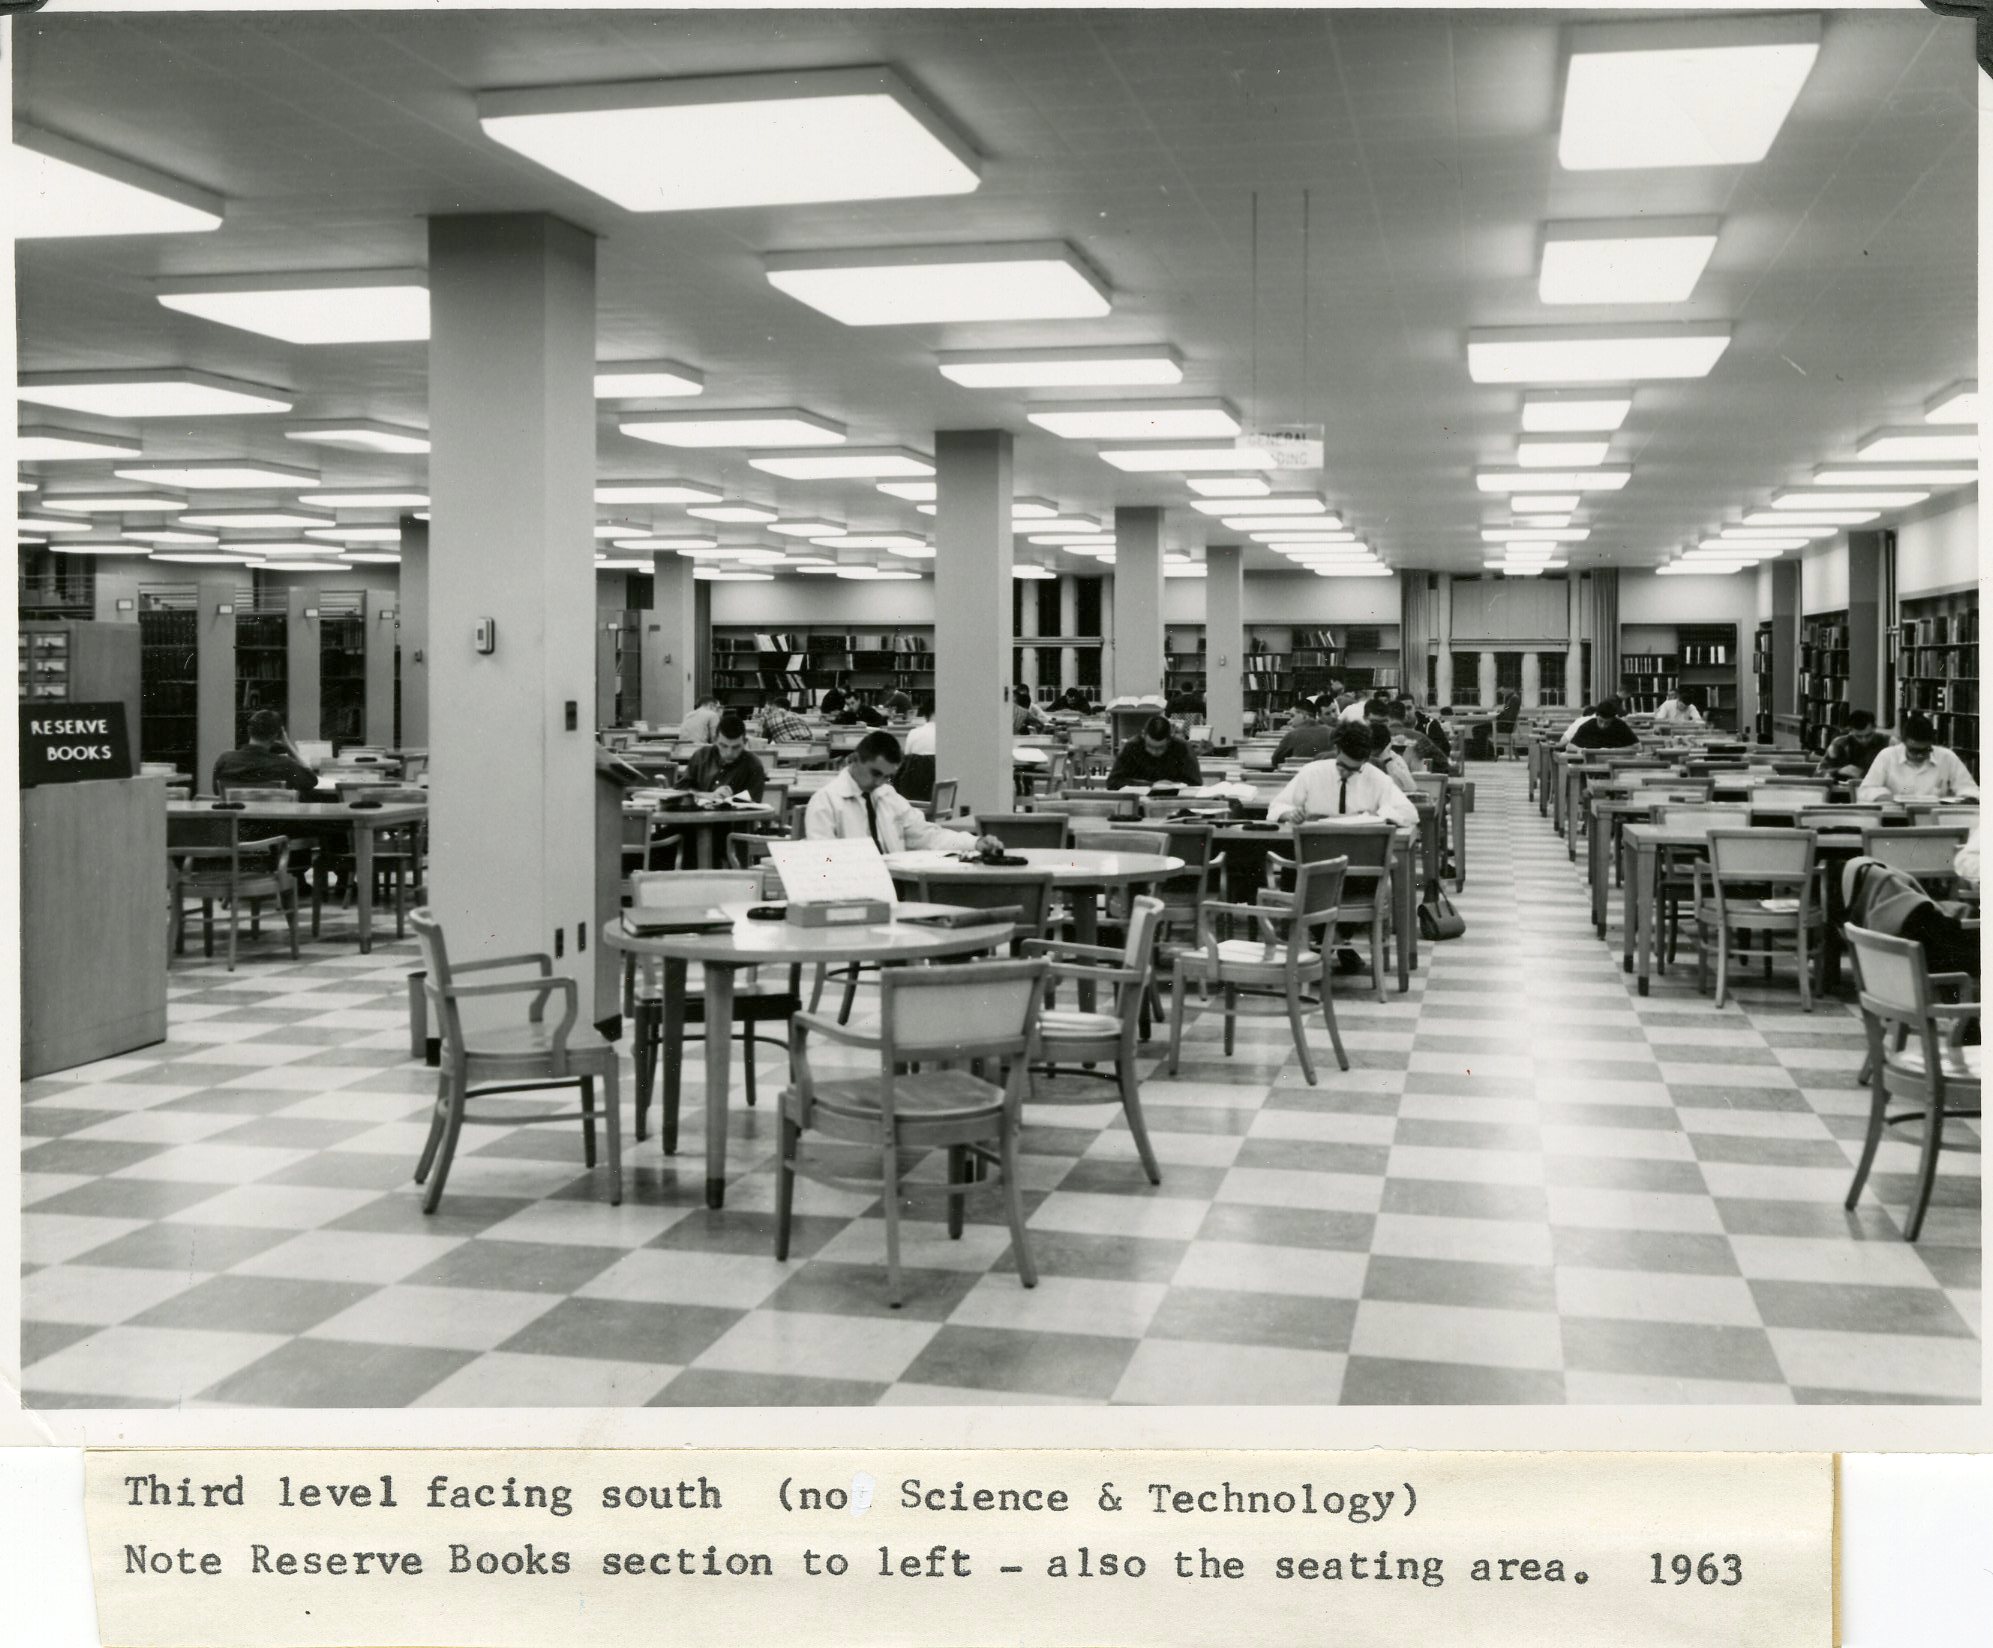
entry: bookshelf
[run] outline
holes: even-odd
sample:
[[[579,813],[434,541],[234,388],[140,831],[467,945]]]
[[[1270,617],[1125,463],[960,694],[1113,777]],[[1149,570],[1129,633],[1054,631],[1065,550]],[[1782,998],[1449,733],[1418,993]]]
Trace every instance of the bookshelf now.
[[[1164,649],[1164,693],[1167,700],[1184,693],[1191,693],[1201,696],[1206,692],[1208,681],[1205,635],[1203,625],[1170,625],[1165,628]]]
[[[144,745],[139,713],[141,706],[140,641],[135,627],[124,622],[22,621],[17,632],[19,655],[19,698],[24,704],[121,702],[125,708],[128,738],[135,761]]]
[[[1730,624],[1664,626],[1627,626],[1623,632],[1619,694],[1622,709],[1628,713],[1651,713],[1660,708],[1670,690],[1679,688],[1710,725],[1736,731],[1740,709],[1740,664],[1737,626]]]
[[[726,707],[753,708],[764,692],[777,692],[791,708],[814,708],[832,686],[881,692],[900,689],[916,695],[934,690],[934,658],[931,626],[912,626],[889,630],[850,631],[843,627],[815,626],[768,632],[737,626],[715,626],[712,634],[711,669],[712,689]]]
[[[198,647],[196,585],[141,589],[137,620],[140,637],[141,713],[141,746],[148,761],[171,764],[192,776],[196,763],[198,720]]]
[[[1809,751],[1822,752],[1846,721],[1849,711],[1849,614],[1845,609],[1806,617],[1802,631],[1799,684],[1802,715],[1802,744]]]
[[[1978,705],[1978,593],[1976,589],[1949,594],[1905,599],[1899,604],[1896,638],[1897,713],[1915,710],[1929,715],[1936,722],[1938,742],[1953,749],[1977,779],[1980,736]]]
[[[618,612],[615,633],[609,638],[613,643],[613,725],[628,726],[643,716],[642,689],[641,628],[645,611],[633,608]]]
[[[289,655],[287,602],[282,592],[262,592],[240,587],[235,594],[235,655],[236,661],[235,748],[247,743],[249,718],[260,709],[273,709],[288,722]]]
[[[1774,624],[1768,620],[1758,624],[1754,638],[1752,660],[1756,706],[1753,731],[1755,740],[1760,745],[1772,745],[1775,740],[1774,701],[1775,663]]]
[[[366,742],[366,632],[364,592],[325,591],[319,597],[320,738],[338,746]]]

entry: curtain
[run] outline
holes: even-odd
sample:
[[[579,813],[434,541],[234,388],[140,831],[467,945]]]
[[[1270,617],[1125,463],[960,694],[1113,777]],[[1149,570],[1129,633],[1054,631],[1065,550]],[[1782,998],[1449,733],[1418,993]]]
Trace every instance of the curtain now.
[[[1592,647],[1591,656],[1592,676],[1588,686],[1588,698],[1595,703],[1599,697],[1617,693],[1620,677],[1620,636],[1617,568],[1596,569],[1585,576],[1589,592],[1587,614]]]
[[[1406,569],[1400,575],[1401,605],[1401,689],[1416,693],[1423,699],[1425,693],[1429,644],[1433,629],[1434,607],[1426,573],[1416,569]]]

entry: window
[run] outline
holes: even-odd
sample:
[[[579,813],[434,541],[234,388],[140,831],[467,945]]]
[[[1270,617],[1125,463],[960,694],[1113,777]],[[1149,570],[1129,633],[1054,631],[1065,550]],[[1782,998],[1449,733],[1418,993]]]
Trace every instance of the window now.
[[[1564,652],[1543,652],[1537,654],[1539,674],[1539,705],[1549,707],[1563,706],[1566,702],[1565,682],[1568,654]]]
[[[1522,690],[1522,669],[1523,655],[1515,652],[1499,652],[1495,655],[1496,671],[1496,687],[1498,699],[1513,691],[1519,696]]]
[[[1075,579],[1077,602],[1076,634],[1084,636],[1099,636],[1102,632],[1102,604],[1104,579],[1097,577],[1080,577]],[[1099,678],[1096,669],[1095,682]]]
[[[1479,706],[1481,702],[1479,685],[1481,653],[1477,652],[1455,652],[1451,655],[1453,684],[1451,702],[1457,706]]]

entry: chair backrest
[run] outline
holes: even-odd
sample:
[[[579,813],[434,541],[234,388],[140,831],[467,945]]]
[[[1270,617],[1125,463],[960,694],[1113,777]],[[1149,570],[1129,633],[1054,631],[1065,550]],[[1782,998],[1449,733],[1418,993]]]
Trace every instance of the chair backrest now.
[[[1713,780],[1656,779],[1652,782],[1639,785],[1628,799],[1639,802],[1670,803],[1679,805],[1706,804],[1712,800]]]
[[[1447,774],[1441,773],[1414,771],[1413,778],[1416,788],[1415,793],[1426,796],[1437,805],[1443,805],[1446,795]]]
[[[1356,874],[1372,880],[1390,863],[1396,840],[1396,827],[1387,821],[1338,818],[1301,823],[1295,830],[1296,864],[1316,863],[1339,857],[1346,862],[1346,874]]]
[[[777,820],[786,817],[792,780],[786,779],[768,778],[765,784],[761,803],[774,808]]]
[[[1010,849],[1063,849],[1069,845],[1070,829],[1068,817],[1064,812],[1039,811],[1030,813],[1007,813],[985,812],[977,814],[977,823],[984,833],[996,836]]]
[[[1749,820],[1749,809],[1741,804],[1667,803],[1655,806],[1653,817],[1655,823],[1671,826],[1705,827],[1746,826]]]
[[[1816,838],[1811,830],[1766,828],[1712,829],[1708,838],[1711,866],[1719,888],[1728,881],[1787,883],[1811,882],[1816,857]]]
[[[954,817],[958,804],[959,779],[936,779],[933,790],[932,816],[938,820]]]
[[[1761,808],[1790,806],[1796,810],[1802,807],[1826,803],[1829,798],[1829,785],[1800,785],[1780,783],[1769,785],[1753,785],[1748,792],[1748,801],[1752,806]]]
[[[1861,1007],[1883,1019],[1925,1027],[1932,1021],[1928,962],[1922,945],[1913,940],[1893,937],[1851,923],[1842,930],[1854,959]]]
[[[1016,923],[1025,937],[1040,937],[1046,932],[1054,902],[1053,871],[1020,868],[995,874],[918,882],[922,901],[981,910],[1018,909]]]
[[[1093,832],[1087,836],[1087,850],[1138,854],[1166,855],[1169,842],[1167,832],[1160,830],[1120,828]]]
[[[1793,817],[1798,827],[1820,830],[1879,830],[1883,828],[1886,814],[1882,807],[1861,808],[1841,806],[1800,809]]]
[[[1064,788],[1059,791],[1058,806],[1063,810],[1089,812],[1102,816],[1116,816],[1133,817],[1137,815],[1136,798],[1117,794],[1105,797],[1098,789],[1076,788]]]
[[[1317,858],[1298,863],[1293,894],[1295,910],[1303,917],[1319,917],[1340,908],[1346,875],[1350,867],[1348,857],[1338,855],[1333,857]],[[1306,922],[1295,923],[1295,936],[1298,941]]]
[[[452,995],[452,978],[446,943],[441,927],[426,908],[412,912],[408,922],[415,936],[422,964],[424,993],[427,999],[430,1022],[437,1026],[439,1039],[447,1046],[462,1046],[461,1025],[457,1003]]]
[[[1213,855],[1216,822],[1157,818],[1145,822],[1145,829],[1160,833],[1165,843],[1164,850],[1168,855],[1182,859],[1186,865],[1185,876],[1208,865]]]
[[[808,743],[786,742],[775,742],[772,747],[772,753],[777,763],[783,765],[802,766],[812,758],[813,746]]]
[[[1964,827],[1941,826],[1921,826],[1890,828],[1877,826],[1864,829],[1862,835],[1863,853],[1891,867],[1914,875],[1951,875],[1954,856],[1967,838],[1968,831]]]
[[[674,870],[653,872],[637,871],[629,878],[633,905],[642,908],[676,908],[758,900],[762,895],[762,878],[758,871],[726,870]]]
[[[1098,726],[1073,726],[1069,733],[1069,748],[1074,751],[1095,751],[1104,747],[1106,736],[1106,728]]]
[[[229,786],[222,793],[222,798],[234,801],[290,803],[298,799],[289,788],[264,786]]]
[[[826,735],[827,749],[833,755],[847,755],[856,748],[871,729],[861,726],[846,728],[832,728]]]
[[[1002,961],[935,967],[894,967],[880,970],[882,1062],[888,1071],[896,1064],[919,1061],[950,1062],[996,1057],[1013,1059],[1014,1078],[1034,1038],[1047,965],[1040,961]]]
[[[230,838],[228,815],[188,815],[168,816],[166,841],[169,849],[228,847]],[[263,821],[250,821],[243,824],[244,834],[237,839],[238,859],[254,859],[250,867],[256,873],[267,873],[269,865],[264,861],[274,855],[281,858],[288,840],[280,828]],[[219,861],[208,860],[206,866],[219,868]],[[275,834],[257,834],[274,829]]]
[[[1122,965],[1129,968],[1147,970],[1153,966],[1155,943],[1165,908],[1164,901],[1146,893],[1131,900],[1128,913]]]

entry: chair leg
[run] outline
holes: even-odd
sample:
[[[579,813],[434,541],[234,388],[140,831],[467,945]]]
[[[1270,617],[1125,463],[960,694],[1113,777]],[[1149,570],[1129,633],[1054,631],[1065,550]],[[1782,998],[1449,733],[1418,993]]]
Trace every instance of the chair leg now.
[[[1142,1110],[1132,1051],[1124,1048],[1124,1055],[1117,1061],[1117,1078],[1125,1115],[1146,1175],[1152,1184],[1161,1184],[1161,1176]]]
[[[1728,982],[1729,958],[1729,929],[1719,916],[1717,927],[1717,943],[1714,1005],[1720,1009],[1725,1005]]]
[[[1377,898],[1377,906],[1372,916],[1370,940],[1372,981],[1376,1000],[1381,1005],[1387,1002],[1385,979],[1386,951],[1384,909],[1385,893],[1380,889]]]
[[[903,1302],[900,1265],[900,1196],[898,1180],[898,1155],[896,1143],[890,1136],[882,1148],[882,1188],[889,1303],[892,1309],[900,1309]]]
[[[1236,1014],[1239,992],[1237,986],[1227,985],[1223,987],[1223,1007],[1224,1019],[1223,1052],[1227,1058],[1233,1055],[1235,1043]]]
[[[432,1215],[439,1204],[460,1134],[467,1100],[466,1084],[459,1071],[450,1071],[444,1077],[448,1095],[443,1134],[423,1203],[423,1213]]]
[[[584,1165],[591,1170],[596,1164],[596,1135],[594,1082],[592,1077],[581,1077],[579,1082],[584,1144]]]
[[[1810,1013],[1814,1010],[1810,974],[1808,934],[1802,924],[1796,931],[1796,969],[1798,976],[1798,987],[1803,1012]]]
[[[1326,953],[1322,959],[1321,972],[1318,985],[1318,992],[1325,1022],[1340,1070],[1346,1071],[1350,1068],[1349,1061],[1340,1037],[1339,1028],[1335,1014],[1331,989],[1331,963]]]
[[[295,960],[300,958],[299,941],[299,915],[297,889],[294,883],[281,901],[281,908],[287,922],[290,957]]]
[[[1928,1077],[1929,1083],[1924,1129],[1924,1141],[1914,1199],[1905,1231],[1905,1240],[1913,1242],[1917,1241],[1934,1188],[1937,1167],[1941,1149],[1945,1111],[1944,1088],[1942,1081],[1933,1075]]]
[[[743,1023],[741,1034],[741,1054],[744,1078],[746,1106],[751,1109],[755,1107],[757,1098],[756,1088],[755,1045],[751,1023]]]
[[[800,1150],[800,1129],[785,1113],[779,1126],[776,1198],[776,1223],[774,1255],[778,1261],[787,1261],[789,1248],[795,1180],[795,1159]]]
[[[1311,1086],[1316,1085],[1316,1078],[1306,1042],[1306,1029],[1303,1016],[1298,976],[1290,972],[1286,981],[1285,998],[1287,1014],[1295,1047],[1306,1082]]]
[[[623,1198],[623,1180],[621,1158],[621,1133],[618,1071],[612,1058],[606,1065],[603,1076],[603,1104],[607,1129],[608,1162],[611,1184],[610,1204],[619,1207]]]
[[[967,1156],[967,1147],[962,1145],[950,1145],[947,1154],[947,1182],[951,1188],[969,1183]],[[965,1224],[965,1200],[963,1196],[950,1193],[947,1197],[947,1228],[950,1239],[961,1239]]]
[[[1187,982],[1181,970],[1177,970],[1174,975],[1174,987],[1172,992],[1171,1028],[1168,1061],[1168,1073],[1173,1079],[1178,1073],[1185,1004],[1188,995]]]
[[[450,1081],[448,1069],[439,1075],[437,1095],[432,1111],[430,1129],[414,1173],[414,1182],[420,1185],[425,1181],[434,1162],[445,1131],[449,1105]]]
[[[228,900],[227,969],[232,972],[236,968],[238,944],[239,900],[232,897]]]
[[[214,953],[213,899],[203,899],[201,904],[203,925],[203,952],[205,958],[211,959]]]
[[[1017,1165],[1017,1128],[1006,1118],[1002,1125],[1000,1158],[1007,1217],[1022,1285],[1031,1289],[1037,1285],[1038,1275],[1029,1250],[1025,1227]]]
[[[820,964],[814,970],[808,1010],[812,1013],[817,1012],[828,975],[828,969]]]
[[[660,1010],[655,1004],[639,1001],[633,1011],[632,1058],[635,1084],[634,1105],[634,1139],[641,1144],[648,1136],[648,1113],[651,1101],[657,1036],[656,1019]]]
[[[843,994],[837,1021],[841,1024],[847,1024],[854,1006],[858,981],[858,967],[855,963],[847,966]]]

